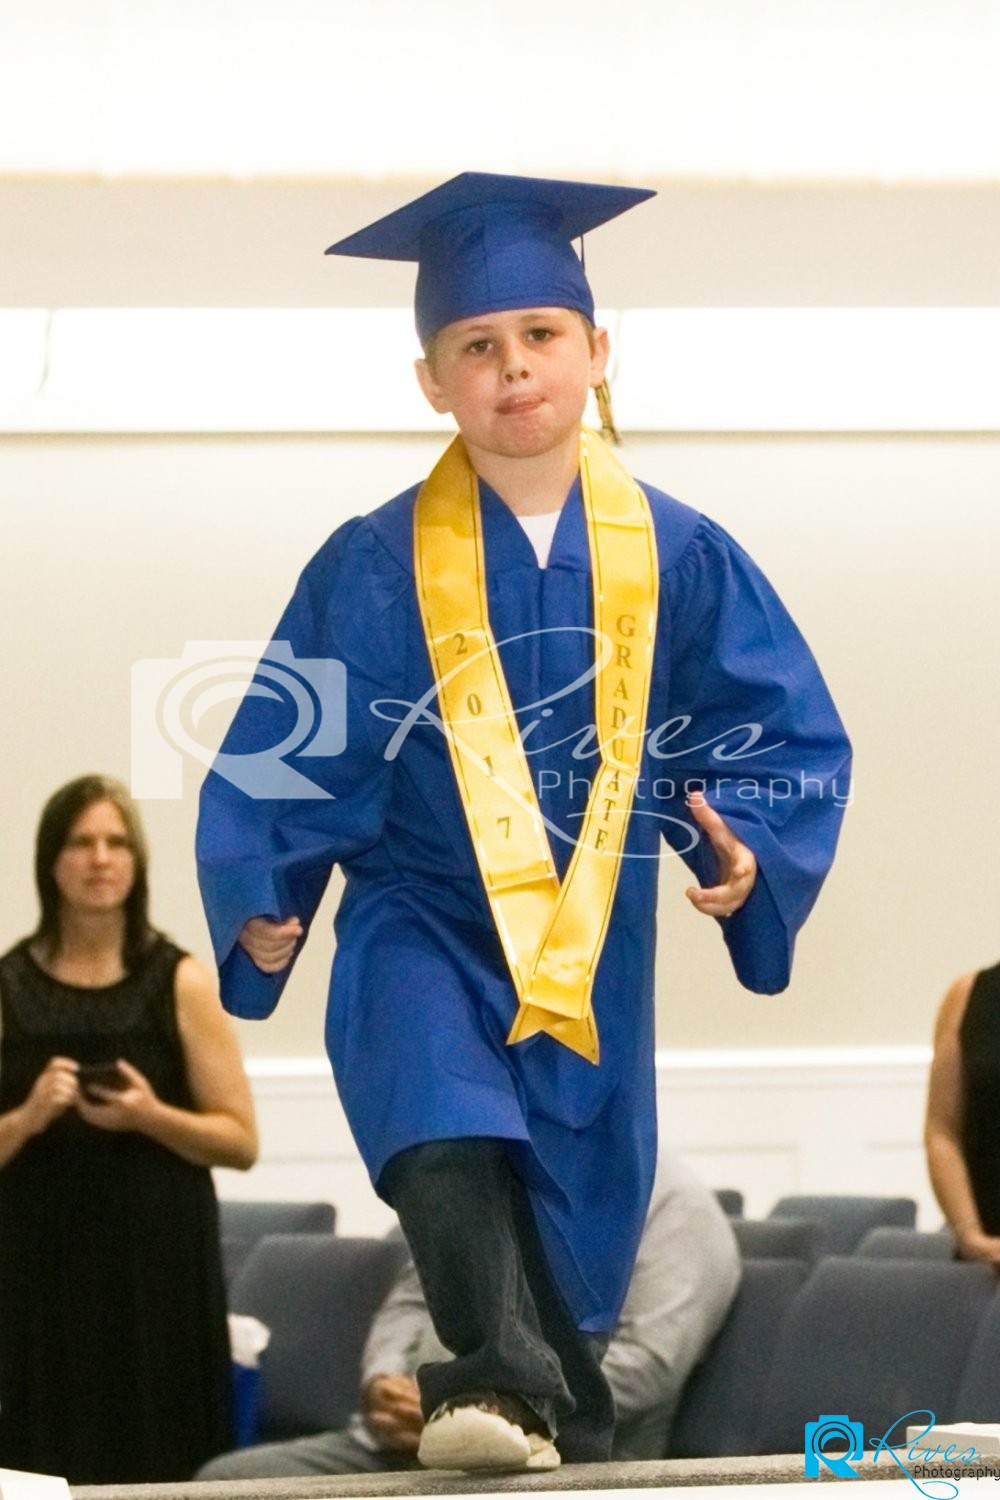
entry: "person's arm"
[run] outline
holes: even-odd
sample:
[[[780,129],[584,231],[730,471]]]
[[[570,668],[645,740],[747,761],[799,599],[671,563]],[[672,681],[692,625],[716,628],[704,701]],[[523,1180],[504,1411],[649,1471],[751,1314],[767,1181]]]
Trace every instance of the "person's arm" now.
[[[925,1142],[929,1175],[938,1202],[953,1232],[962,1258],[1000,1263],[1000,1237],[989,1235],[983,1231],[975,1201],[961,1140],[963,1088],[960,1040],[960,1029],[975,977],[971,972],[955,981],[946,994],[937,1016],[925,1122]]]
[[[233,1025],[221,1007],[215,983],[205,968],[191,956],[183,958],[176,969],[175,998],[179,1031],[194,1108],[186,1110],[160,1100],[142,1073],[122,1059],[117,1064],[129,1083],[124,1091],[96,1090],[102,1102],[93,1104],[81,1095],[75,1107],[88,1123],[112,1131],[138,1131],[196,1165],[248,1169],[257,1159],[258,1141],[252,1097]]]
[[[400,1271],[392,1288],[376,1314],[363,1352],[361,1374],[361,1416],[368,1431],[378,1446],[397,1452],[416,1453],[423,1425],[419,1391],[415,1377],[418,1350],[425,1349],[431,1322],[417,1274],[412,1262],[407,1262]]]
[[[733,1233],[713,1194],[674,1155],[665,1153],[658,1165],[651,1202],[626,1300],[602,1366],[613,1393],[616,1416],[614,1455],[620,1459],[660,1457],[664,1453],[674,1412],[688,1377],[724,1321],[740,1281],[740,1259]]]
[[[408,1259],[400,1269],[389,1292],[373,1318],[361,1358],[361,1378],[363,1385],[378,1375],[415,1375],[419,1355],[432,1324],[417,1273],[412,1261]]]
[[[22,1104],[0,1115],[0,1168],[4,1167],[20,1152],[30,1139],[46,1130],[52,1122],[78,1101],[77,1063],[71,1059],[56,1056],[50,1059],[46,1067],[37,1078],[29,1094]]]

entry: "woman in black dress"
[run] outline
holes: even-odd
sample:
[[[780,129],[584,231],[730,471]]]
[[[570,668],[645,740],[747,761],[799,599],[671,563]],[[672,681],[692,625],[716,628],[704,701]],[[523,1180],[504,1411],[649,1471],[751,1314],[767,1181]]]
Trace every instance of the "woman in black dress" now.
[[[1000,1264],[1000,969],[1000,965],[960,977],[948,990],[937,1017],[925,1132],[929,1172],[936,1196],[955,1237],[959,1257]]]
[[[211,1166],[251,1167],[257,1154],[253,1104],[232,1024],[223,1012],[210,973],[148,924],[147,858],[139,819],[124,786],[107,778],[88,775],[57,791],[43,811],[36,842],[36,876],[42,912],[38,928],[0,961],[0,1466],[60,1474],[75,1484],[184,1480],[209,1457],[231,1446],[228,1339]]]

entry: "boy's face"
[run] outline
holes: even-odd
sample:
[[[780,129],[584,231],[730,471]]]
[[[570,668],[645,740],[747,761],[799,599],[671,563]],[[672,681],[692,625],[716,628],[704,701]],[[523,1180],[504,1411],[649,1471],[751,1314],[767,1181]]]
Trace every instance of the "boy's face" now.
[[[417,375],[425,395],[435,411],[454,415],[474,464],[477,450],[504,458],[527,458],[541,455],[576,440],[589,389],[601,383],[608,355],[608,339],[602,328],[589,334],[580,315],[571,309],[544,308],[491,313],[446,325],[434,338],[432,359],[417,360]]]

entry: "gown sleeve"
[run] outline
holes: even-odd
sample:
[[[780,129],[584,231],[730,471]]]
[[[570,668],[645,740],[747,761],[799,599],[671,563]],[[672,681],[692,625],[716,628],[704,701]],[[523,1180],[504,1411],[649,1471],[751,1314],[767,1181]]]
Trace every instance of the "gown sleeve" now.
[[[202,787],[196,844],[199,882],[219,971],[223,1004],[233,1015],[260,1019],[272,1013],[293,965],[276,975],[263,974],[236,943],[243,926],[253,916],[298,917],[307,931],[335,864],[361,856],[378,842],[390,794],[392,765],[383,752],[393,724],[371,712],[371,702],[392,696],[393,664],[402,649],[394,630],[399,581],[363,519],[340,527],[306,568]]]
[[[659,642],[671,655],[671,721],[651,742],[655,774],[666,789],[664,835],[704,886],[717,883],[716,861],[709,843],[696,829],[683,804],[688,790],[699,789],[758,860],[758,878],[744,908],[720,924],[739,982],[758,993],[777,993],[789,983],[795,936],[812,908],[833,859],[844,810],[850,798],[851,750],[847,735],[813,656],[775,591],[748,555],[719,527],[703,517],[679,559],[664,575],[663,617],[671,639]]]

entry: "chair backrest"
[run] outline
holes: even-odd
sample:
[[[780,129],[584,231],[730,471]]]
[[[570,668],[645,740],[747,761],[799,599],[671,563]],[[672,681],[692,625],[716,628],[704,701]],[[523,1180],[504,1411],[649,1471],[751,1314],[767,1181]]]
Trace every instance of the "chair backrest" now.
[[[1000,1413],[1000,1289],[994,1293],[974,1338],[960,1383],[955,1402],[955,1420],[960,1421],[995,1423]]]
[[[955,1237],[947,1230],[925,1232],[890,1226],[877,1226],[867,1232],[855,1250],[855,1254],[872,1258],[950,1260],[955,1258]]]
[[[811,1272],[804,1260],[785,1259],[744,1260],[741,1284],[726,1321],[701,1362],[691,1375],[680,1400],[669,1440],[668,1456],[689,1458],[744,1455],[753,1451],[749,1445],[757,1430],[761,1395],[784,1314]]]
[[[339,1238],[330,1234],[271,1235],[261,1240],[238,1275],[229,1297],[232,1311],[257,1317],[271,1329],[271,1340],[263,1356],[261,1378],[260,1441],[268,1441],[342,1427],[357,1408],[361,1356],[372,1319],[408,1254],[405,1244],[395,1240]]]
[[[817,1259],[824,1232],[822,1225],[818,1221],[790,1219],[768,1219],[762,1220],[740,1219],[732,1221],[732,1227],[743,1258],[760,1259],[796,1259],[810,1264]]]
[[[851,1256],[822,1258],[795,1299],[783,1323],[763,1397],[761,1421],[753,1453],[803,1452],[805,1424],[832,1413],[863,1424],[867,1439],[882,1437],[910,1411],[932,1410],[940,1422],[958,1419],[957,1394],[968,1350],[993,1295],[995,1272],[986,1265],[956,1262],[883,1260]],[[906,1432],[899,1427],[891,1441],[901,1441]]]
[[[316,1201],[263,1201],[221,1200],[219,1204],[219,1225],[224,1275],[227,1288],[231,1287],[238,1273],[259,1241],[266,1235],[274,1234],[335,1232],[336,1210],[332,1204]]]
[[[912,1198],[830,1194],[826,1195],[794,1195],[782,1198],[774,1205],[768,1217],[808,1219],[820,1222],[825,1227],[819,1253],[825,1255],[850,1255],[870,1228],[880,1225],[914,1228],[916,1220],[916,1203]]]
[[[714,1195],[725,1213],[731,1217],[741,1217],[744,1209],[744,1195],[741,1191],[730,1188],[714,1189]]]

